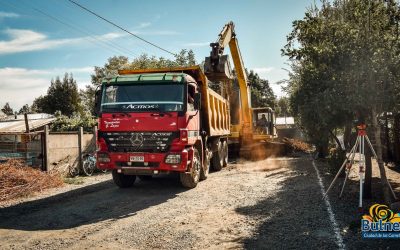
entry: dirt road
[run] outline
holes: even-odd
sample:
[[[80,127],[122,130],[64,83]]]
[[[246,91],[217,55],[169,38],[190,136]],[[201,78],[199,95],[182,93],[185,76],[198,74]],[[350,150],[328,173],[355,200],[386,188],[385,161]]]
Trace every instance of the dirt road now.
[[[372,249],[378,246],[385,249],[396,247],[395,242],[362,242],[357,227],[351,228],[351,218],[344,216],[347,212],[334,204],[333,213],[337,228],[333,225],[326,205],[321,199],[321,189],[316,171],[309,156],[297,158],[283,158],[269,159],[256,162],[233,162],[223,171],[210,174],[209,179],[200,183],[196,189],[186,190],[181,187],[177,178],[173,176],[161,176],[149,181],[137,181],[134,188],[126,189],[119,189],[109,180],[72,191],[66,195],[61,194],[0,209],[0,249],[7,249],[178,249],[235,249],[240,248],[253,249],[258,248],[267,249],[298,248],[317,249],[357,248],[359,246]],[[320,169],[323,180],[324,170]],[[339,235],[335,233],[335,229],[339,230]]]

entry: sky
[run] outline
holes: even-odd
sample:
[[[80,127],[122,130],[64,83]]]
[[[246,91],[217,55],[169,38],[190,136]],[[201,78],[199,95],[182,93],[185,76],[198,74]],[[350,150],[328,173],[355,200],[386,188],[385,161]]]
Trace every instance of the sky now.
[[[67,0],[0,0],[0,108],[8,101],[13,109],[18,111],[25,103],[31,105],[36,96],[45,95],[51,80],[57,76],[62,77],[66,72],[72,73],[80,89],[90,84],[90,76],[94,66],[103,66],[109,57],[116,55],[124,55],[131,59],[144,53],[158,57],[172,58],[172,56],[135,38],[77,7]],[[80,4],[125,28],[135,34],[172,52],[178,52],[182,49],[192,49],[195,53],[197,62],[201,63],[210,52],[209,42],[214,42],[225,23],[233,21],[245,67],[254,70],[263,78],[268,80],[277,96],[284,95],[278,82],[287,78],[289,68],[287,58],[281,56],[281,50],[286,43],[286,36],[291,32],[293,20],[302,19],[307,8],[313,4],[315,0],[217,0],[190,1],[176,0],[74,0]]]

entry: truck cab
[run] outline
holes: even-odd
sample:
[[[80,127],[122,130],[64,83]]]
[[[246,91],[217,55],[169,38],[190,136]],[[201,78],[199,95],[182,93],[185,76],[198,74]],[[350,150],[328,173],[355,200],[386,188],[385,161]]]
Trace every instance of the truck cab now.
[[[108,169],[112,170],[114,182],[121,187],[131,187],[135,181],[136,176],[148,177],[162,173],[178,172],[183,186],[191,188],[195,187],[199,180],[207,177],[209,167],[207,163],[212,154],[208,141],[212,136],[209,132],[209,114],[207,104],[208,87],[203,83],[208,81],[197,66],[188,72],[197,72],[192,76],[182,71],[175,72],[171,70],[137,71],[128,72],[103,81],[100,90],[96,95],[96,107],[99,116],[97,164],[98,169]],[[202,93],[206,101],[202,103]],[[198,79],[193,77],[203,76]],[[230,134],[228,130],[225,134]]]

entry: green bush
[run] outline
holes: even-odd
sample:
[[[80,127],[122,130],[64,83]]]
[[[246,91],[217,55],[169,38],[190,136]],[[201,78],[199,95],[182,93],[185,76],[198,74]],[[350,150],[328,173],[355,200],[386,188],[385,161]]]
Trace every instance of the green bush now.
[[[79,131],[79,127],[83,127],[84,132],[91,132],[93,131],[93,127],[97,125],[97,119],[93,117],[88,113],[85,113],[81,115],[75,114],[71,117],[67,117],[67,116],[61,114],[61,112],[57,112],[55,113],[56,119],[49,129],[54,132],[75,131]]]

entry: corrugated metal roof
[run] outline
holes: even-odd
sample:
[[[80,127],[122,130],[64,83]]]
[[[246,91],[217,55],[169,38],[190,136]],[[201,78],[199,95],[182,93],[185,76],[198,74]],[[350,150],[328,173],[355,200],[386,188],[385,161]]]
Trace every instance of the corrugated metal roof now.
[[[37,113],[35,114],[28,114],[28,119],[31,120],[43,119],[54,118],[54,116],[50,114],[42,113]],[[13,115],[7,116],[6,121],[11,121],[24,120],[24,115],[22,114],[19,115],[18,114],[16,118],[15,115]]]
[[[12,116],[7,118],[7,120],[0,121],[0,133],[19,133],[24,132],[26,131],[25,122],[25,121],[22,114],[22,120],[20,115],[18,115],[16,120],[14,116]],[[29,127],[31,131],[51,123],[56,119],[52,116],[47,114],[30,114],[29,113],[28,118]]]

